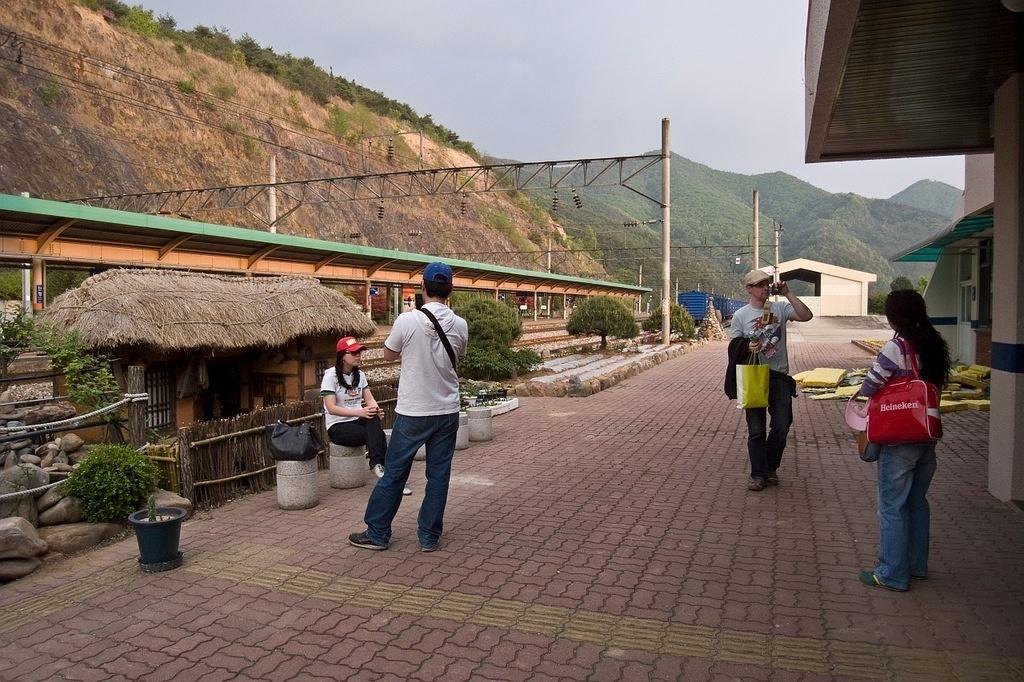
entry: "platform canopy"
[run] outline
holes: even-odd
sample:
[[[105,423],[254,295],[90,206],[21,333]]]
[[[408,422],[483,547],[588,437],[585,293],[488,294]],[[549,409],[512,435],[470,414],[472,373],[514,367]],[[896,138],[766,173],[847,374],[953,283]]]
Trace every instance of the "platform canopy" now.
[[[453,268],[456,288],[517,290],[588,295],[635,295],[652,291],[646,287],[483,263],[186,220],[169,216],[142,214],[56,201],[0,194],[0,261],[24,263],[38,258],[50,264],[74,264],[92,267],[155,267],[235,274],[270,275],[309,275],[326,281],[407,285],[417,284],[427,263],[441,259]]]

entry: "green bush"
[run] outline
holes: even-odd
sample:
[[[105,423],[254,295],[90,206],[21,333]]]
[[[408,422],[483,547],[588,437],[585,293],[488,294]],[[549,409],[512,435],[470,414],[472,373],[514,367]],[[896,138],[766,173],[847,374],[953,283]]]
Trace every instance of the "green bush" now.
[[[574,336],[581,335],[599,335],[601,339],[601,348],[607,348],[607,336],[622,338],[633,338],[638,335],[639,329],[630,311],[618,300],[608,296],[594,296],[587,299],[575,308],[567,324],[567,333]]]
[[[689,339],[694,337],[696,329],[695,323],[691,315],[683,308],[677,304],[670,302],[670,332],[681,334],[684,338]],[[660,305],[657,309],[653,310],[651,315],[644,321],[642,326],[645,331],[660,331],[662,328],[662,317]]]
[[[65,486],[66,493],[81,500],[83,516],[88,522],[123,522],[128,515],[140,508],[149,493],[154,489],[158,474],[155,464],[133,448],[125,445],[105,444],[91,451],[70,475]]]
[[[887,297],[887,293],[883,292],[878,292],[869,295],[868,304],[868,313],[873,314],[884,314],[884,307]]]
[[[515,310],[504,304],[491,298],[473,297],[460,297],[453,301],[455,313],[466,319],[469,331],[470,347],[500,349],[507,349],[522,333],[522,322]]]
[[[50,107],[55,105],[63,92],[63,89],[60,84],[52,81],[48,81],[39,88],[40,96],[45,106]]]
[[[476,380],[493,381],[511,378],[530,371],[540,364],[541,358],[537,353],[529,349],[512,350],[511,348],[484,348],[470,346],[465,356],[459,363],[459,372],[462,377]]]
[[[141,6],[133,6],[127,8],[124,14],[117,19],[119,24],[143,37],[154,37],[163,32],[164,28],[160,22],[154,18],[152,11],[146,9]],[[173,16],[171,20],[173,23]]]

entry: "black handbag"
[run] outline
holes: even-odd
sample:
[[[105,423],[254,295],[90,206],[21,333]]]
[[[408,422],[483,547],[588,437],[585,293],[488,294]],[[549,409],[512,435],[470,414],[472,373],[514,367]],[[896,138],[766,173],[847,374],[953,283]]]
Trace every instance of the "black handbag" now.
[[[304,461],[312,459],[324,448],[316,428],[308,422],[294,425],[279,421],[265,427],[265,439],[268,450],[275,461]]]

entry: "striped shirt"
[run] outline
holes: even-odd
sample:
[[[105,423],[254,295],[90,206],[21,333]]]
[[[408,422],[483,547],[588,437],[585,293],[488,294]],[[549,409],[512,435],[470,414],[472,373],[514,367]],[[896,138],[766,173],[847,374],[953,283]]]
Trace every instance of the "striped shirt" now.
[[[881,349],[859,390],[860,395],[868,397],[872,396],[892,378],[907,376],[912,373],[907,358],[903,353],[896,339],[891,339]],[[916,354],[908,342],[904,340],[904,344],[908,347],[908,352]],[[920,358],[915,358],[919,367],[920,363]]]

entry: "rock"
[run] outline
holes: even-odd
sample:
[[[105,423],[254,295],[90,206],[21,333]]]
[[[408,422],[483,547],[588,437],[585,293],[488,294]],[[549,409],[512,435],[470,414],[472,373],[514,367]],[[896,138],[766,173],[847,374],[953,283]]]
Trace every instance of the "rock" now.
[[[45,485],[49,482],[49,477],[41,468],[33,464],[19,464],[11,469],[6,470],[0,473],[0,481],[6,481],[18,486],[17,490],[22,490],[36,488]]]
[[[70,453],[67,453],[69,459],[71,463],[76,465],[79,463],[88,455],[89,451],[84,446]]]
[[[74,467],[69,464],[62,462],[58,462],[53,464],[51,468],[58,472],[69,472],[73,471]]]
[[[17,465],[20,461],[19,457],[14,453],[6,453],[3,464],[3,470],[8,470],[12,468]]]
[[[53,456],[51,463],[54,464],[70,464],[68,454],[62,451],[57,451]]]
[[[36,558],[25,558],[21,559],[16,559],[0,560],[0,582],[5,582],[17,579],[26,576],[39,568],[42,562]]]
[[[12,426],[23,425],[23,423],[11,423],[14,422],[20,422],[24,417],[27,411],[23,409],[15,409],[0,413],[0,420],[7,422],[7,426]]]
[[[81,502],[78,498],[70,496],[66,496],[55,505],[39,514],[38,520],[39,526],[51,526],[59,524],[63,524],[76,523],[82,520]]]
[[[158,488],[153,494],[155,498],[155,503],[157,507],[170,507],[182,509],[186,511],[186,518],[191,516],[193,509],[193,505],[191,501],[172,492]]]
[[[38,513],[35,501],[31,495],[25,495],[0,502],[0,518],[19,517],[28,521],[31,526],[38,526]],[[0,481],[0,495],[17,492],[23,490],[20,486],[8,481]]]
[[[31,439],[25,438],[20,440],[6,443],[7,448],[15,451],[20,450],[27,447],[31,447]]]
[[[36,530],[26,519],[18,517],[0,519],[0,559],[8,559],[31,558],[45,553],[48,547],[46,542],[41,539]]]
[[[46,423],[66,419],[76,414],[75,408],[70,403],[64,402],[52,403],[28,410],[24,416],[24,422],[27,424],[33,424]]]
[[[79,436],[73,433],[68,433],[62,437],[59,447],[64,453],[69,453],[74,452],[80,448],[84,444],[84,440]]]
[[[44,469],[48,469],[52,466],[53,462],[56,452],[51,451],[43,457],[40,462],[39,466]]]
[[[0,403],[5,403],[14,402],[14,395],[12,389],[5,389],[0,395]]]
[[[33,464],[39,466],[41,462],[40,456],[33,455],[29,455],[19,455],[20,463],[26,463]]]
[[[38,530],[39,535],[48,545],[50,550],[64,554],[71,554],[94,546],[106,540],[122,533],[125,529],[122,525],[111,523],[100,523],[96,524],[81,522],[45,527]]]
[[[41,458],[48,454],[50,450],[50,443],[45,443],[36,447],[33,454]]]
[[[42,512],[52,507],[65,497],[66,494],[64,490],[65,486],[61,484],[47,490],[37,501],[37,509]]]

